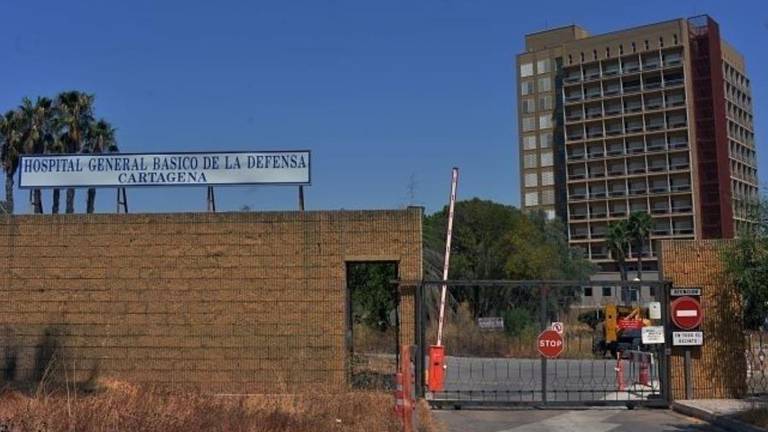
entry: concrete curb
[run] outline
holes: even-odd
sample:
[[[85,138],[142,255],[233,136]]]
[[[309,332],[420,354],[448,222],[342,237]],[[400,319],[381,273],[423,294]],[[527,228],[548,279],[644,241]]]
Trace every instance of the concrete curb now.
[[[726,416],[718,415],[707,410],[689,406],[675,402],[671,403],[670,407],[673,411],[708,422],[731,432],[768,432],[768,429],[761,428]]]

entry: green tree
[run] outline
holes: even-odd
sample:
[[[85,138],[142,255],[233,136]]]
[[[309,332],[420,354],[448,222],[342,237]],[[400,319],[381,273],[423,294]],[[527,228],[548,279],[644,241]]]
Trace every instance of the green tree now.
[[[93,110],[94,96],[78,91],[67,91],[59,94],[56,98],[56,103],[58,114],[63,127],[61,133],[60,138],[67,153],[79,153],[83,150],[84,144],[88,130],[94,119]],[[68,188],[66,192],[66,213],[74,213],[75,188]]]
[[[758,329],[765,326],[768,314],[768,203],[764,200],[753,208],[754,225],[741,231],[737,239],[731,247],[726,248],[721,257],[727,274],[730,280],[741,292],[744,324],[748,329]]]
[[[390,317],[396,306],[395,286],[391,282],[397,278],[397,266],[393,263],[367,262],[349,263],[347,277],[351,300],[353,323],[361,323],[378,330],[384,331],[394,325]]]
[[[0,159],[5,175],[5,193],[4,212],[10,214],[14,213],[14,177],[19,165],[20,156],[23,153],[21,129],[22,130],[21,119],[17,111],[11,110],[0,116]]]
[[[476,198],[456,203],[449,278],[453,280],[483,280],[506,279],[529,280],[539,279],[586,280],[594,271],[594,266],[582,256],[579,250],[569,247],[562,224],[557,221],[547,221],[543,214],[526,214],[513,207]],[[454,303],[467,302],[474,317],[497,315],[514,307],[524,307],[531,312],[539,307],[539,293],[531,287],[511,287],[502,289],[498,287],[469,286],[453,288],[449,292]],[[448,210],[444,209],[424,218],[424,248],[425,278],[434,280],[441,278]],[[568,305],[564,298],[557,299],[553,295],[551,301],[561,307]],[[425,300],[436,304],[435,290],[430,290],[434,296]],[[435,306],[430,306],[429,310],[436,310]]]
[[[652,216],[645,212],[633,212],[628,219],[628,230],[632,244],[633,250],[637,255],[637,278],[642,280],[642,257],[645,246],[648,243],[653,226]]]
[[[115,130],[104,118],[90,124],[87,130],[86,137],[82,151],[85,153],[91,153],[98,154],[106,152],[113,153],[118,151],[115,133]],[[86,213],[94,213],[95,207],[96,188],[89,188],[87,191],[87,198]]]
[[[24,154],[41,154],[45,153],[49,143],[53,138],[55,132],[53,131],[54,123],[53,103],[50,99],[38,97],[34,103],[28,98],[24,98],[21,105],[18,109],[19,114],[21,118],[22,132],[22,146]],[[43,213],[42,194],[40,189],[33,189],[33,203],[34,211],[37,215]]]
[[[611,254],[611,256],[616,262],[620,272],[620,277],[623,282],[628,280],[626,264],[626,259],[628,255],[631,239],[627,220],[620,220],[609,223],[606,239],[607,246]]]

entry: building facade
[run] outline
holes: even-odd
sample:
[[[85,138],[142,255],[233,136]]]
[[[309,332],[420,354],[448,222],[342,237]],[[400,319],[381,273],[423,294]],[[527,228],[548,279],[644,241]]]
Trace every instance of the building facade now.
[[[638,253],[643,257],[643,271],[658,271],[657,257],[662,239],[705,239],[732,238],[749,223],[750,212],[759,197],[750,85],[743,57],[720,37],[718,24],[708,16],[687,19],[678,19],[595,36],[575,25],[529,34],[525,40],[525,52],[517,56],[520,146],[521,202],[523,209],[543,212],[550,218],[558,217],[566,224],[569,241],[607,273],[617,269],[604,240],[610,222],[627,218],[632,211],[652,214],[653,228],[650,243],[641,250],[631,250],[628,258],[629,270],[635,272]]]

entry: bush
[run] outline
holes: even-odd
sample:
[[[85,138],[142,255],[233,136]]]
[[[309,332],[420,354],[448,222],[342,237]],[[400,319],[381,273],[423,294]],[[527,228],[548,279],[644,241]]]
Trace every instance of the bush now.
[[[518,336],[524,332],[527,328],[531,327],[535,324],[531,313],[525,309],[515,307],[504,311],[502,315],[504,319],[504,330],[507,335],[512,336]]]

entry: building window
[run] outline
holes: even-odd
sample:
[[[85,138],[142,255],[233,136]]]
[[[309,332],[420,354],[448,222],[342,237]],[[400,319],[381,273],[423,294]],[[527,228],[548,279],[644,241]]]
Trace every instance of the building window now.
[[[534,83],[531,79],[526,81],[522,81],[521,84],[521,94],[524,95],[529,95],[533,93],[534,91]]]
[[[636,43],[634,42],[631,43],[632,51],[634,54],[636,51]]]
[[[580,53],[580,57],[582,64],[585,60],[585,57],[583,52]]]
[[[551,151],[541,152],[541,166],[552,166],[553,164],[553,154]]]
[[[572,56],[570,53],[568,56],[568,63],[571,64],[573,63]]]
[[[602,297],[612,297],[613,295],[612,290],[613,292],[612,287],[608,286],[604,286],[603,288],[602,286]]]
[[[523,138],[523,146],[525,150],[532,150],[536,149],[536,136],[534,135],[525,135]]]
[[[664,41],[663,37],[660,37],[659,40],[659,45],[662,49],[664,46]]]
[[[673,35],[673,44],[676,45],[678,44],[678,37],[676,33],[674,34]]]
[[[539,116],[539,128],[542,129],[551,128],[552,126],[552,118],[551,114],[547,114]]]
[[[522,127],[524,132],[531,131],[535,129],[536,128],[535,121],[535,117],[531,116],[527,117],[522,118]]]
[[[533,75],[533,63],[525,63],[520,65],[520,76],[523,77],[528,77]]]
[[[644,44],[645,50],[649,50],[650,49],[649,42],[648,40],[644,40]]]
[[[546,189],[542,191],[542,204],[545,205],[553,205],[554,203],[554,189]]]
[[[554,174],[552,170],[548,170],[543,170],[541,173],[541,184],[544,186],[554,185]]]
[[[551,90],[551,80],[548,76],[543,78],[539,78],[538,83],[538,89],[539,93],[549,91]]]
[[[528,206],[534,206],[538,205],[538,193],[536,192],[529,192],[525,194],[525,205]]]
[[[587,287],[583,287],[583,296],[586,297],[592,297],[593,293],[593,288],[590,286],[585,286]]]
[[[540,133],[539,137],[541,148],[551,148],[553,144],[553,133],[551,132],[544,132]]]
[[[538,184],[538,177],[537,173],[533,172],[534,173],[526,173],[525,176],[525,186],[528,187],[536,187]]]
[[[551,64],[550,59],[542,59],[537,62],[537,72],[538,74],[547,73],[551,71]]]
[[[545,215],[548,221],[549,220],[554,220],[556,215],[555,214],[555,210],[551,209],[547,209],[546,211],[545,209]]]
[[[552,95],[541,95],[539,98],[539,110],[552,110],[553,108],[553,99]]]
[[[597,50],[593,50],[593,60],[597,60]]]
[[[535,168],[537,165],[537,155],[534,153],[528,153],[524,155],[524,168]]]
[[[527,98],[522,100],[522,112],[525,114],[532,114],[535,110],[535,102],[533,98]]]

